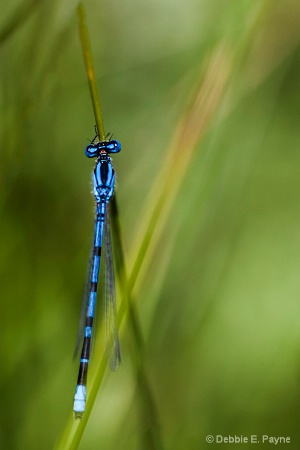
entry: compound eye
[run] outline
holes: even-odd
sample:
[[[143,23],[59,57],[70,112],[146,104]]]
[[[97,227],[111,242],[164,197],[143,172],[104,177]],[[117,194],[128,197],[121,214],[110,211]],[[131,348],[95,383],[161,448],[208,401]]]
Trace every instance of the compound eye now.
[[[107,142],[106,147],[107,152],[110,153],[118,153],[121,149],[121,145],[119,141],[115,140],[110,140],[112,141]]]
[[[98,154],[98,147],[94,145],[91,144],[89,145],[85,148],[85,155],[90,158],[96,157]]]

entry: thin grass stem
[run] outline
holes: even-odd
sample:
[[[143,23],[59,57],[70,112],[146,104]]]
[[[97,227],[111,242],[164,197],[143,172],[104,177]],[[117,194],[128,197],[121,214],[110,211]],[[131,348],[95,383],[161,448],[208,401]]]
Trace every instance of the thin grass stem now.
[[[86,70],[92,101],[98,134],[99,138],[101,141],[105,140],[106,135],[105,134],[104,124],[102,114],[98,89],[96,79],[94,66],[92,52],[86,19],[85,11],[82,3],[80,2],[77,8],[77,12],[79,20],[79,29],[82,48],[83,54]]]

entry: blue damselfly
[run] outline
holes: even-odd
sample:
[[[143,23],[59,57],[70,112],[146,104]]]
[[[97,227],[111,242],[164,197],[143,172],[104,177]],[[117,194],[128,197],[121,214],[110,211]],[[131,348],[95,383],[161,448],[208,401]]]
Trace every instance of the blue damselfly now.
[[[96,213],[93,245],[89,265],[87,284],[84,301],[84,305],[85,323],[83,333],[83,340],[78,377],[74,401],[74,413],[76,418],[81,418],[85,410],[86,398],[86,387],[92,335],[97,293],[101,255],[102,245],[104,240],[105,265],[106,271],[105,304],[105,315],[107,348],[111,368],[115,370],[121,360],[120,349],[116,320],[116,309],[113,265],[109,221],[109,203],[114,193],[115,173],[112,164],[110,154],[117,153],[121,150],[121,144],[117,141],[108,139],[104,141],[99,141],[97,134],[91,144],[86,147],[85,151],[85,155],[90,158],[97,158],[95,167],[93,173],[93,192],[96,203]]]

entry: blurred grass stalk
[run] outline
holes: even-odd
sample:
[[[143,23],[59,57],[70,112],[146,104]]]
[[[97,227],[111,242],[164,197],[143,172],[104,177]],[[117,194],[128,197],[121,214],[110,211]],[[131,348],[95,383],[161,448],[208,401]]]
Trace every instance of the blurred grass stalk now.
[[[164,450],[160,428],[160,424],[159,415],[155,403],[148,378],[145,361],[145,344],[139,318],[136,312],[133,295],[128,289],[128,280],[125,262],[124,248],[123,243],[116,196],[114,196],[111,205],[111,218],[112,232],[114,239],[114,251],[120,295],[122,299],[122,304],[125,305],[125,312],[128,311],[128,319],[129,329],[131,334],[133,347],[132,356],[139,395],[139,402],[140,412],[139,416],[141,423],[142,434],[141,432],[142,448],[145,450]]]
[[[201,78],[200,85],[193,89],[189,104],[179,120],[168,152],[148,200],[140,227],[136,234],[136,241],[129,259],[129,273],[128,288],[130,292],[134,289],[137,279],[141,280],[140,271],[145,269],[145,257],[150,260],[173,206],[180,188],[199,144],[217,110],[220,101],[223,97],[227,83],[231,65],[229,53],[226,45],[222,43],[214,49],[208,63],[204,74]]]
[[[10,38],[13,34],[30,16],[36,7],[41,2],[38,0],[29,0],[18,5],[17,8],[15,8],[9,19],[3,28],[0,32],[0,45],[2,45],[6,40]]]

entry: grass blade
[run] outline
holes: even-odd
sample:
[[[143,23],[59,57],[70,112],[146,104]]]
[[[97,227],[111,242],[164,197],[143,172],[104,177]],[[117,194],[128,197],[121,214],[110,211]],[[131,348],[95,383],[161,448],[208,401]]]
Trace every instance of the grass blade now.
[[[90,89],[91,97],[93,105],[96,124],[100,141],[105,139],[105,133],[103,119],[101,109],[98,89],[96,79],[93,61],[92,51],[87,27],[85,11],[82,3],[79,3],[77,10],[79,21],[79,28],[82,47],[86,71]]]

